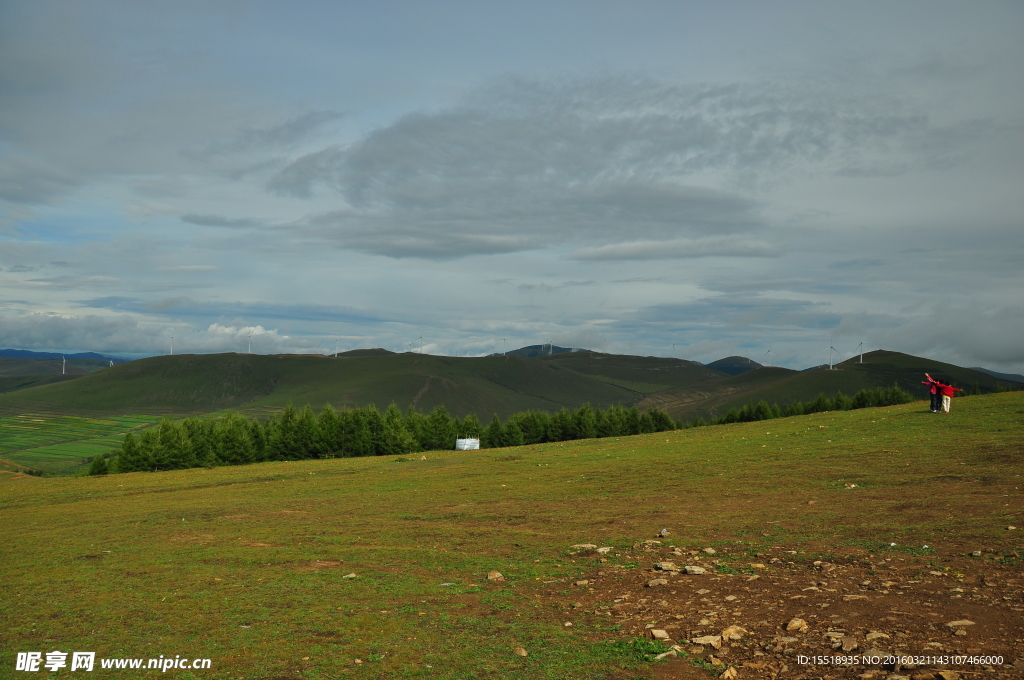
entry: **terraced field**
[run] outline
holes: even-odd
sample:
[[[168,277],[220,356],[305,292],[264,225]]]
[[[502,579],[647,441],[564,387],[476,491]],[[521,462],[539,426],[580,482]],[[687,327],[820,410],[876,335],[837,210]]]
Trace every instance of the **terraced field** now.
[[[12,417],[0,417],[0,458],[8,463],[5,467],[9,469],[27,467],[54,474],[72,474],[86,464],[88,458],[104,454],[120,446],[123,435],[130,430],[150,425],[158,420],[156,416],[116,416],[100,419],[44,414],[26,414]]]

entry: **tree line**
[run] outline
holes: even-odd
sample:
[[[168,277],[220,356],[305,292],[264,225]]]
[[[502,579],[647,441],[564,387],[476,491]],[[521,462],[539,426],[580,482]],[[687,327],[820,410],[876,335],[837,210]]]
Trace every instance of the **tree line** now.
[[[728,423],[757,421],[827,411],[902,404],[914,400],[913,395],[896,386],[861,391],[850,397],[840,392],[830,399],[823,394],[810,403],[794,402],[783,408],[763,401],[734,410],[709,422],[700,417],[692,422],[675,421],[666,413],[655,408],[643,413],[635,407],[612,406],[605,410],[593,409],[589,403],[574,410],[562,409],[556,412],[528,411],[514,414],[503,422],[495,414],[485,427],[472,413],[463,419],[452,416],[442,404],[425,415],[411,407],[404,413],[393,403],[382,413],[373,406],[338,411],[327,405],[316,415],[308,405],[300,411],[289,404],[282,412],[263,421],[230,413],[218,419],[188,418],[178,421],[166,419],[139,434],[127,433],[119,451],[92,459],[89,474],[165,470],[318,458],[396,455],[432,450],[453,449],[456,438],[480,438],[481,448],[496,448],[581,439],[625,436]]]

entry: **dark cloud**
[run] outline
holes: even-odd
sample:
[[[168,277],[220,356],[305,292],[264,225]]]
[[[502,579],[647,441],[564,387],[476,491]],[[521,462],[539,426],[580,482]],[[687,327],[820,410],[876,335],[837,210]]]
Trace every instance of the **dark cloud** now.
[[[768,227],[759,202],[739,192],[741,186],[772,184],[788,173],[838,172],[858,164],[876,163],[873,154],[928,131],[927,118],[889,102],[867,103],[833,94],[810,94],[774,86],[677,86],[639,78],[536,81],[505,79],[475,93],[460,107],[432,113],[412,113],[344,147],[336,145],[300,157],[272,177],[266,186],[272,193],[306,198],[331,191],[347,202],[347,208],[310,219],[308,234],[354,250],[396,257],[449,258],[473,254],[498,253],[567,243],[587,246],[574,255],[580,259],[642,259],[650,257],[767,256],[775,251],[757,240],[687,242],[683,240],[758,233]],[[708,189],[709,176],[715,176],[738,189]]]

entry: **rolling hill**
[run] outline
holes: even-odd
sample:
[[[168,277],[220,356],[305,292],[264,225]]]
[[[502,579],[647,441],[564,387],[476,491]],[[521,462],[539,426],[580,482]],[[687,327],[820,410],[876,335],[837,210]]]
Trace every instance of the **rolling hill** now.
[[[783,406],[796,400],[811,401],[821,392],[831,395],[840,390],[851,395],[860,389],[891,386],[895,382],[924,399],[927,393],[920,382],[925,371],[970,390],[977,382],[982,392],[1024,388],[979,371],[885,350],[867,353],[863,364],[851,359],[830,370],[797,371],[776,367],[761,367],[733,375],[697,363],[671,358],[626,356],[583,351],[536,356],[445,357],[377,350],[356,350],[336,356],[223,354],[162,356],[132,361],[76,378],[0,393],[0,415],[47,413],[89,416],[139,414],[187,415],[230,409],[253,415],[275,412],[289,403],[318,409],[328,403],[336,407],[398,404],[403,410],[411,404],[424,413],[441,404],[458,417],[473,413],[486,420],[494,412],[503,418],[518,411],[574,408],[586,402],[602,409],[614,404],[663,409],[679,420],[719,416],[731,408],[763,399]],[[46,382],[62,376],[45,376]]]

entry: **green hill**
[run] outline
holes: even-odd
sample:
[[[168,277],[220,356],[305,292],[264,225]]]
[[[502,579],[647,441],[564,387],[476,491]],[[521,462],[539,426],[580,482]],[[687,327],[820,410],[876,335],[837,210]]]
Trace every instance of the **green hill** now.
[[[635,390],[565,367],[562,362],[515,357],[458,358],[362,350],[331,357],[316,355],[264,355],[230,354],[161,356],[133,361],[70,382],[31,388],[0,396],[0,414],[43,412],[73,414],[156,413],[179,414],[207,412],[230,408],[248,413],[275,411],[290,403],[320,407],[328,402],[336,407],[397,404],[427,411],[442,403],[456,415],[497,413],[503,417],[528,409],[554,410],[590,402],[596,407],[633,403],[644,395]]]
[[[46,413],[94,417],[125,414],[182,415],[231,409],[252,415],[277,411],[289,403],[319,408],[329,403],[338,408],[397,403],[403,410],[411,404],[424,413],[441,404],[460,417],[473,413],[486,420],[493,412],[504,418],[518,411],[574,408],[587,402],[600,409],[615,404],[637,404],[642,410],[657,407],[680,419],[721,415],[731,407],[764,400],[784,405],[797,400],[812,401],[821,391],[830,396],[839,390],[851,395],[860,389],[891,386],[894,382],[924,399],[927,390],[920,384],[924,371],[969,390],[977,383],[984,393],[1015,385],[982,372],[890,351],[867,352],[863,365],[852,359],[831,370],[798,371],[765,366],[734,375],[680,359],[603,354],[587,350],[542,356],[443,357],[410,353],[398,354],[379,349],[353,351],[336,356],[227,354],[160,356],[124,363],[69,380],[33,386],[31,379],[17,378],[24,389],[0,393],[0,415]]]
[[[761,368],[762,364],[745,357],[737,356],[730,356],[708,364],[706,366],[730,375],[737,375],[757,368]]]
[[[928,398],[928,388],[921,384],[925,373],[970,392],[976,383],[985,394],[1007,388],[1024,389],[1024,385],[1003,381],[983,372],[897,352],[878,350],[864,354],[864,363],[859,363],[859,357],[837,364],[834,370],[819,368],[803,371],[772,367],[763,367],[711,383],[703,389],[678,389],[649,395],[639,403],[641,409],[655,407],[661,408],[677,418],[714,417],[722,415],[730,409],[763,400],[783,406],[795,401],[811,401],[821,393],[831,396],[840,391],[851,396],[859,390],[890,386],[896,384],[922,399]]]

